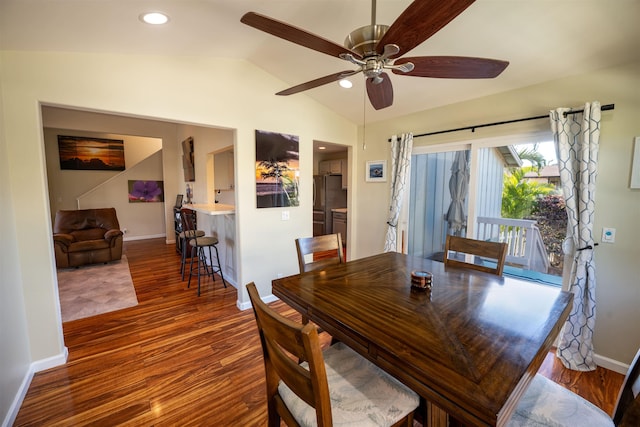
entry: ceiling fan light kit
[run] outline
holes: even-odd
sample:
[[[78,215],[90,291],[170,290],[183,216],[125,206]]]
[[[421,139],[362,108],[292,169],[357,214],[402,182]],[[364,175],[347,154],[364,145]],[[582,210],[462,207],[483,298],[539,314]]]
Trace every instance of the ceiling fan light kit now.
[[[286,23],[252,12],[246,13],[240,20],[245,24],[294,43],[349,62],[357,66],[357,70],[346,70],[306,82],[277,93],[277,95],[289,95],[318,87],[362,72],[366,79],[367,95],[372,106],[377,110],[389,107],[393,104],[393,89],[390,77],[384,70],[390,70],[393,74],[420,77],[466,79],[495,78],[509,65],[507,61],[483,58],[452,56],[433,56],[401,57],[429,38],[469,7],[476,0],[414,0],[402,13],[391,26],[376,24],[375,20],[376,0],[372,0],[372,12],[371,25],[361,27],[351,32],[345,39],[343,46]]]
[[[341,79],[340,81],[339,79],[339,84],[342,88],[349,89],[353,86],[353,84],[350,80],[346,79]]]

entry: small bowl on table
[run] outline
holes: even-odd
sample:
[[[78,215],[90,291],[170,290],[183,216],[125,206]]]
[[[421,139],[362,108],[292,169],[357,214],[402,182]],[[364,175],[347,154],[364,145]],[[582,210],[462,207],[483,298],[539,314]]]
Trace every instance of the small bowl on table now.
[[[433,276],[431,272],[425,271],[416,270],[411,272],[411,288],[415,290],[422,291],[431,291],[433,282]]]

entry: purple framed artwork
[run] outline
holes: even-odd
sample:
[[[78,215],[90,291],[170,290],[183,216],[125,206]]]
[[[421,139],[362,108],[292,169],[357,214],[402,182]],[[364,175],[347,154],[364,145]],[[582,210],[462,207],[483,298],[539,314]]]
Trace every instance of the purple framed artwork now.
[[[128,180],[128,198],[130,203],[164,202],[164,198],[163,181],[147,180]]]

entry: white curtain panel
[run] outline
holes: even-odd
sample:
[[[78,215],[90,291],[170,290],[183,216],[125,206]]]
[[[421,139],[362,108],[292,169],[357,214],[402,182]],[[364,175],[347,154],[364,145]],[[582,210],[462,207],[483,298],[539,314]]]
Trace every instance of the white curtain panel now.
[[[599,102],[585,103],[583,114],[564,114],[570,109],[560,108],[550,111],[551,126],[557,145],[561,184],[566,204],[568,219],[568,232],[567,239],[571,239],[573,256],[569,289],[574,296],[572,311],[560,334],[557,355],[567,368],[579,371],[590,371],[596,368],[593,356],[594,352],[592,340],[596,317],[595,290],[596,286],[593,225],[601,110]]]
[[[391,139],[391,151],[392,155],[391,162],[391,188],[389,212],[387,223],[387,230],[384,248],[384,252],[397,251],[397,225],[406,186],[409,177],[413,138],[413,133],[407,133],[400,136],[394,135]]]
[[[450,235],[462,236],[462,230],[466,228],[466,223],[465,200],[468,194],[470,177],[469,164],[469,160],[470,150],[456,151],[454,162],[451,167],[451,176],[449,182],[449,187],[451,198],[451,202],[446,215]]]

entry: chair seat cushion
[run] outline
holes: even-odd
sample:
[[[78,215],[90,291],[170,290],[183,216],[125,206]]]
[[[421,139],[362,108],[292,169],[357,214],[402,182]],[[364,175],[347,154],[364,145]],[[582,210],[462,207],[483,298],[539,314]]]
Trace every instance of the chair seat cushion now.
[[[511,427],[529,427],[538,426],[566,427],[587,426],[593,427],[606,426],[614,427],[614,423],[609,415],[593,404],[576,394],[541,375],[537,373],[529,387],[521,399],[512,418],[506,426]]]
[[[193,239],[189,241],[189,244],[193,247],[199,247],[210,246],[218,244],[218,239],[215,237],[209,236],[205,236],[207,237],[198,237],[197,239]]]
[[[94,240],[78,241],[71,244],[68,248],[68,252],[75,252],[92,251],[105,249],[109,249],[110,245],[110,242],[103,239],[98,240]]]
[[[360,427],[373,426],[390,426],[416,409],[419,403],[418,395],[391,376],[361,356],[343,343],[336,343],[323,352],[331,401],[333,426],[349,426]],[[280,382],[278,391],[287,407],[301,426],[317,426],[316,411],[291,391],[284,383]],[[307,368],[308,364],[304,362],[301,366]]]

